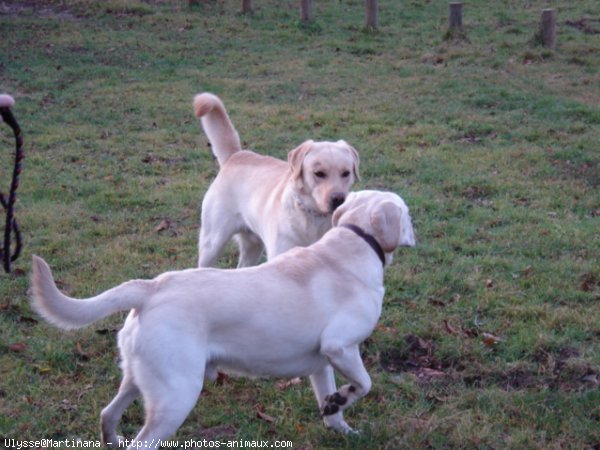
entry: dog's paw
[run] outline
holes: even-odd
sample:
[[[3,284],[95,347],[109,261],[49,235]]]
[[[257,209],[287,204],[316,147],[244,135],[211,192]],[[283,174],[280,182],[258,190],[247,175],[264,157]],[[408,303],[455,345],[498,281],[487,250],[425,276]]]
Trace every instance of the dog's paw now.
[[[337,432],[347,435],[358,435],[359,432],[350,427],[344,420],[341,413],[339,414],[331,415],[323,417],[325,425],[329,428],[334,430]]]
[[[356,388],[351,385],[345,385],[336,392],[325,397],[323,406],[321,411],[323,416],[331,415],[343,410],[356,400]]]
[[[102,440],[102,444],[107,447],[116,449],[119,448],[124,449],[122,448],[127,448],[127,443],[124,437],[119,435],[116,435],[112,438],[103,438]]]
[[[329,395],[325,397],[325,401],[321,412],[323,416],[331,415],[335,414],[340,411],[340,406],[341,406],[347,403],[347,397],[342,396],[338,391],[333,394]]]

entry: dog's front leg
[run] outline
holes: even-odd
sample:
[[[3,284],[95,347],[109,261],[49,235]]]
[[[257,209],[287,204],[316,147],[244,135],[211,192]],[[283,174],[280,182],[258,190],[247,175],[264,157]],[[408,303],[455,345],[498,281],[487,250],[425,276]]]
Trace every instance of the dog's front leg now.
[[[341,413],[357,400],[367,394],[371,387],[371,380],[365,368],[361,358],[358,345],[344,347],[333,343],[322,346],[322,353],[326,355],[334,369],[350,382],[343,386],[333,393],[325,397],[324,404],[320,406],[324,417],[332,416],[334,417],[339,416],[342,421]]]
[[[328,364],[310,376],[311,385],[318,403],[319,409],[321,412],[326,407],[326,398],[336,392],[335,376],[332,366]],[[341,411],[335,414],[323,415],[324,424],[328,427],[344,433],[353,432],[352,428],[344,421],[342,412]]]

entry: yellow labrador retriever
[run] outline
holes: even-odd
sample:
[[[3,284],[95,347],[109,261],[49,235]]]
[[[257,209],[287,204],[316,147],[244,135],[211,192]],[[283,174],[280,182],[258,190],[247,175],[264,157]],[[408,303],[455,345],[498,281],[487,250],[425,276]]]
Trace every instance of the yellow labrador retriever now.
[[[359,177],[359,159],[357,151],[343,140],[335,142],[319,142],[307,141],[289,153],[287,162],[241,149],[239,137],[221,100],[213,94],[203,93],[196,96],[193,103],[195,115],[200,118],[205,132],[220,166],[219,173],[203,199],[199,243],[199,267],[213,267],[226,244],[234,235],[240,250],[238,267],[247,267],[257,264],[265,248],[268,259],[293,247],[310,245],[319,239],[331,226],[331,215],[336,208],[343,203],[352,185]]]
[[[415,240],[409,211],[402,199],[395,194],[372,191],[352,193],[333,215],[334,226],[316,243],[308,247],[297,247],[261,265],[249,268],[224,270],[200,268],[165,273],[152,280],[131,280],[90,299],[80,300],[65,296],[57,288],[48,265],[39,257],[33,257],[32,304],[39,314],[56,326],[66,329],[83,327],[116,312],[131,309],[118,338],[122,362],[123,378],[118,394],[101,413],[102,440],[106,445],[118,446],[117,425],[128,405],[141,393],[145,410],[145,424],[135,439],[129,442],[129,449],[145,448],[172,435],[184,421],[200,395],[204,378],[215,379],[218,370],[247,375],[286,377],[309,376],[326,426],[345,433],[353,431],[343,419],[342,412],[370,390],[371,382],[360,357],[359,345],[371,334],[380,316],[384,294],[383,272],[397,246],[414,246]],[[350,383],[337,389],[331,366]]]

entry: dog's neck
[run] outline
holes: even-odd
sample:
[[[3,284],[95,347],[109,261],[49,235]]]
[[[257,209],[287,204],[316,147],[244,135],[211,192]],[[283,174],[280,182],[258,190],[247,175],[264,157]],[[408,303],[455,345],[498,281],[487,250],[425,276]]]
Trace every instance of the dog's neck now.
[[[296,194],[293,197],[294,204],[297,208],[302,211],[306,214],[318,218],[326,218],[330,216],[330,213],[325,213],[315,208],[309,207],[304,201],[300,195]]]
[[[363,229],[356,225],[352,224],[343,224],[339,225],[346,228],[352,231],[364,240],[375,252],[381,261],[384,267],[386,263],[385,254],[381,246],[374,237],[370,234],[366,233]]]

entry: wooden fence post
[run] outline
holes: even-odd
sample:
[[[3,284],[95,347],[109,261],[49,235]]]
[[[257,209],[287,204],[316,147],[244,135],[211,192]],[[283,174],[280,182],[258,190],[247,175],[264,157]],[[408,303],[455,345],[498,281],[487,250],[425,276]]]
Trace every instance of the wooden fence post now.
[[[311,20],[312,18],[312,0],[301,0],[301,21],[305,23]]]
[[[243,14],[250,13],[252,10],[252,0],[242,0],[242,12]]]
[[[366,0],[366,16],[365,25],[367,29],[376,29],[378,25],[378,0]]]
[[[554,9],[543,9],[541,19],[540,35],[543,46],[554,49],[556,44],[556,17]]]
[[[462,24],[462,2],[450,2],[449,5],[449,28],[451,29],[462,30],[463,25]]]

